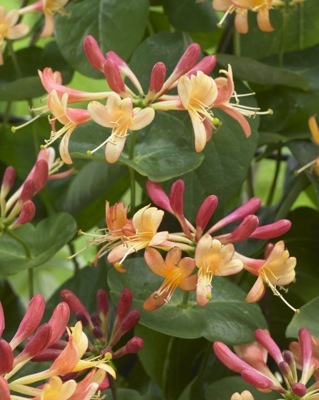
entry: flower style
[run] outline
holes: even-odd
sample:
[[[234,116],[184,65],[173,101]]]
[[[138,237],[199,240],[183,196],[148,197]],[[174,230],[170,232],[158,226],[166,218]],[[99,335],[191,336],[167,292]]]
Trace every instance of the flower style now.
[[[270,287],[273,293],[278,296],[287,304],[288,304],[279,292],[277,287],[281,288],[286,285],[290,284],[295,278],[296,257],[290,257],[287,249],[285,249],[285,245],[282,240],[274,245],[265,260],[252,260],[240,255],[238,256],[244,261],[244,268],[258,277],[254,285],[246,297],[246,302],[254,302],[259,300],[264,295],[265,291],[266,285]],[[292,309],[296,312],[298,310]]]
[[[191,75],[189,78],[186,74],[180,78],[178,82],[178,93],[183,106],[189,113],[193,125],[195,140],[195,148],[196,152],[202,151],[205,146],[207,141],[212,137],[212,124],[218,123],[218,119],[214,118],[211,109],[217,97],[217,86],[214,79],[204,74],[202,71],[198,71],[196,75]]]
[[[165,278],[165,280],[159,289],[154,292],[143,304],[144,309],[149,310],[154,310],[169,302],[176,288],[178,287],[186,291],[190,291],[196,289],[197,279],[197,275],[191,275],[195,268],[195,260],[189,257],[182,258],[182,252],[178,247],[174,247],[170,250],[168,252],[164,260],[160,254],[156,249],[150,247],[146,249],[144,254],[145,260],[151,270],[156,274]]]
[[[54,141],[63,136],[59,147],[60,155],[64,163],[69,164],[73,164],[68,149],[70,137],[76,127],[88,122],[91,118],[87,110],[76,108],[68,108],[68,94],[64,93],[60,99],[57,92],[54,90],[48,95],[47,104],[48,108],[53,115],[50,121],[52,129],[50,139],[45,141],[46,144],[42,147],[45,148],[51,145]],[[57,119],[63,126],[62,128],[57,131],[54,125]]]
[[[68,0],[39,0],[28,6],[24,7],[19,10],[19,15],[24,15],[29,12],[39,12],[43,13],[44,17],[44,25],[42,29],[41,36],[43,38],[51,36],[53,34],[55,26],[54,18],[54,14],[58,13],[62,15],[66,15],[63,10],[65,5],[67,4]]]
[[[220,361],[233,371],[241,374],[242,378],[247,382],[254,386],[259,390],[265,392],[273,391],[278,392],[284,399],[304,399],[317,398],[319,393],[319,381],[315,381],[311,386],[307,388],[307,384],[313,375],[315,370],[318,366],[318,360],[314,361],[311,335],[307,329],[303,328],[298,332],[300,351],[302,355],[301,360],[301,365],[302,373],[299,380],[296,369],[296,361],[292,352],[287,350],[281,352],[279,348],[268,333],[261,329],[257,329],[254,334],[257,343],[251,343],[241,346],[236,346],[235,351],[238,355],[234,354],[223,342],[214,342],[213,349]],[[272,373],[267,364],[267,354],[268,352],[277,365],[282,376],[285,387],[280,383],[275,374]]]
[[[110,137],[95,149],[88,154],[91,154],[106,144],[105,151],[105,158],[110,163],[115,163],[121,155],[129,130],[138,130],[143,128],[150,124],[154,118],[155,114],[154,110],[149,107],[143,109],[137,108],[133,108],[132,100],[128,98],[122,100],[116,93],[109,96],[106,106],[104,106],[98,102],[91,102],[88,106],[88,110],[91,117],[94,121],[100,125],[108,128],[112,128],[112,133]]]
[[[5,39],[13,40],[18,39],[24,36],[28,33],[29,29],[29,25],[22,23],[17,23],[19,18],[19,12],[15,9],[11,10],[7,13],[4,7],[0,5],[0,65],[3,65],[3,58],[2,47]]]
[[[235,257],[235,250],[233,244],[227,244],[223,246],[219,240],[212,238],[209,234],[205,234],[199,241],[196,247],[195,258],[196,265],[199,269],[198,274],[198,281],[196,291],[197,304],[204,307],[212,296],[211,293],[212,289],[211,282],[214,275],[219,276],[227,276],[238,273],[243,267],[243,262],[239,259]]]

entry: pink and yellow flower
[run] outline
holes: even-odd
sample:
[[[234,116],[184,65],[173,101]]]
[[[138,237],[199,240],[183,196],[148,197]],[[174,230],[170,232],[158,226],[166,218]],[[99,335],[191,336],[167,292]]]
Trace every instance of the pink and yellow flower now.
[[[144,254],[145,260],[150,269],[156,274],[165,278],[165,280],[159,289],[154,292],[143,304],[144,309],[149,310],[154,310],[169,302],[176,288],[178,287],[186,291],[195,290],[197,282],[197,275],[192,275],[195,268],[195,263],[193,258],[188,257],[182,258],[182,251],[177,247],[172,248],[167,254],[164,260],[158,251],[154,248],[148,247]]]
[[[19,17],[19,11],[15,9],[11,10],[7,13],[5,8],[2,6],[0,6],[0,65],[3,65],[3,60],[2,47],[5,39],[13,40],[18,39],[24,36],[28,33],[29,29],[29,25],[22,23],[18,23]]]
[[[105,145],[105,157],[108,162],[115,163],[119,158],[122,152],[129,130],[138,130],[143,128],[150,124],[154,118],[155,114],[154,110],[149,107],[143,109],[137,108],[133,108],[133,104],[132,99],[129,98],[123,99],[115,93],[110,95],[105,106],[98,102],[94,101],[88,104],[88,110],[91,117],[96,123],[107,128],[112,128],[111,136],[95,149],[87,153],[91,154],[100,148]]]

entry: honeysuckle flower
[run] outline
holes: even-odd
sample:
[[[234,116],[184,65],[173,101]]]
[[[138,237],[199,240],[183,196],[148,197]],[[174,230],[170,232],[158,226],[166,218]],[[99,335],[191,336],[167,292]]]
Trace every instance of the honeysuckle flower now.
[[[281,288],[293,282],[295,278],[295,274],[296,258],[289,255],[289,251],[285,249],[285,245],[283,241],[279,241],[271,249],[265,260],[250,259],[240,255],[238,256],[244,261],[244,268],[258,277],[254,285],[247,295],[246,300],[248,302],[254,302],[259,300],[265,293],[266,286],[269,286],[273,293],[281,298],[286,302],[278,291],[277,287]]]
[[[55,152],[53,148],[47,148],[39,152],[36,163],[20,187],[7,200],[7,196],[13,186],[15,179],[15,172],[14,168],[10,166],[6,168],[3,178],[0,190],[0,233],[7,229],[13,230],[26,223],[31,222],[35,215],[35,206],[31,199],[45,186],[47,181],[51,179],[58,179],[69,175],[73,171],[68,171],[56,174],[55,173],[61,165],[60,160],[55,160]]]
[[[144,257],[146,262],[150,269],[156,274],[165,278],[165,280],[159,289],[154,292],[143,304],[144,309],[149,310],[154,310],[169,302],[176,288],[178,287],[186,291],[195,290],[197,281],[197,275],[192,275],[195,268],[195,263],[193,258],[187,257],[182,258],[182,252],[177,246],[168,251],[164,260],[161,255],[156,249],[150,247],[145,250]]]
[[[246,390],[241,393],[239,393],[237,392],[232,395],[230,400],[254,400],[254,398],[252,394],[247,390]]]
[[[222,245],[220,241],[212,238],[208,233],[207,235],[202,236],[196,247],[195,256],[195,261],[196,265],[199,269],[198,274],[198,281],[196,291],[196,298],[198,305],[205,306],[212,296],[211,294],[212,288],[211,283],[213,276],[229,276],[238,273],[243,267],[243,263],[240,259],[235,257],[235,250],[233,245],[231,244]]]
[[[28,6],[24,7],[19,10],[19,15],[24,15],[29,12],[39,12],[43,13],[44,17],[44,25],[40,36],[43,38],[48,37],[52,35],[55,27],[54,14],[59,13],[57,14],[65,15],[64,8],[68,1],[69,0],[39,0]]]
[[[132,100],[129,98],[122,100],[119,95],[113,94],[109,96],[105,107],[99,102],[94,101],[89,103],[88,108],[88,112],[93,120],[100,125],[108,128],[112,128],[111,136],[95,149],[89,152],[91,154],[100,148],[105,145],[105,157],[108,162],[113,163],[117,161],[122,152],[129,130],[138,130],[143,128],[150,124],[154,118],[155,114],[154,110],[149,107],[143,109],[133,108]]]
[[[248,31],[248,10],[252,11],[257,12],[257,22],[259,29],[265,32],[270,32],[274,30],[270,22],[269,13],[270,9],[276,6],[282,6],[286,4],[280,0],[213,0],[213,8],[217,11],[224,11],[225,15],[219,23],[218,26],[221,26],[226,17],[230,14],[234,12],[236,13],[235,18],[235,27],[238,32],[245,35]]]
[[[76,108],[68,108],[68,94],[64,93],[61,98],[59,96],[55,89],[48,95],[47,104],[49,109],[53,116],[50,120],[52,129],[50,139],[46,140],[43,148],[49,146],[56,140],[62,137],[59,148],[60,155],[64,163],[69,164],[73,164],[68,149],[70,137],[76,127],[88,122],[91,118],[87,110]],[[64,126],[60,129],[56,131],[55,125],[56,121],[60,122]]]
[[[212,134],[211,125],[218,121],[213,115],[211,109],[218,95],[217,86],[213,78],[206,75],[202,72],[198,70],[197,74],[189,77],[185,75],[178,80],[178,93],[183,106],[189,113],[193,125],[195,140],[195,148],[197,152],[202,151]],[[204,124],[204,120],[208,120],[211,124]],[[208,125],[210,128],[206,129]]]
[[[298,332],[299,339],[300,351],[302,355],[301,360],[302,375],[299,379],[296,370],[296,363],[292,352],[286,350],[282,352],[267,331],[257,329],[254,334],[257,343],[252,343],[245,345],[244,351],[237,356],[223,342],[215,342],[213,345],[214,352],[221,362],[234,372],[240,373],[244,380],[263,392],[268,391],[274,391],[279,393],[282,398],[303,400],[310,399],[317,399],[319,392],[319,382],[315,381],[312,385],[307,388],[307,384],[313,375],[318,365],[314,361],[311,335],[307,329],[303,328]],[[277,365],[283,379],[280,380],[285,384],[285,388],[270,370],[266,363],[268,357],[264,357],[265,352],[268,352]],[[235,347],[235,351],[238,352]]]
[[[29,25],[22,23],[18,23],[19,17],[19,11],[15,9],[9,10],[11,11],[6,12],[6,9],[2,6],[0,6],[0,65],[3,65],[3,55],[2,50],[3,44],[6,39],[13,40],[18,39],[24,36],[28,33],[29,29]]]
[[[141,349],[143,345],[143,339],[136,337],[132,338],[125,344],[118,348],[116,346],[121,338],[129,331],[133,329],[139,321],[140,315],[139,310],[131,310],[133,300],[131,291],[125,288],[122,292],[116,308],[114,320],[110,324],[109,303],[107,293],[103,290],[98,290],[96,297],[98,310],[98,313],[90,314],[77,296],[69,290],[65,289],[61,291],[61,297],[69,306],[71,310],[75,315],[78,320],[82,322],[84,329],[88,333],[89,342],[85,354],[85,356],[92,360],[109,355],[112,359],[116,359],[128,354],[135,353]],[[78,365],[82,365],[85,360]]]

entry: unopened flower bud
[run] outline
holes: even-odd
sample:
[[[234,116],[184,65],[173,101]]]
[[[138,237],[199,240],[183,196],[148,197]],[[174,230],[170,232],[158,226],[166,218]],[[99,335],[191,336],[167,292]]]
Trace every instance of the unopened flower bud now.
[[[21,212],[20,213],[16,221],[12,224],[10,228],[13,229],[19,226],[30,222],[34,219],[36,210],[36,208],[32,200],[27,200],[27,201],[23,203]]]
[[[249,215],[244,218],[244,219],[239,225],[233,232],[225,236],[226,241],[228,240],[231,242],[240,242],[249,238],[254,231],[255,231],[258,226],[259,222],[257,216],[253,215]]]
[[[198,240],[201,236],[206,227],[214,212],[218,204],[218,200],[217,196],[213,195],[210,195],[204,200],[199,209],[196,216],[196,239]]]
[[[16,357],[14,361],[14,366],[26,360],[30,359],[39,354],[47,347],[50,341],[52,331],[51,326],[47,323],[40,326],[34,335],[27,343],[25,347],[21,353]]]
[[[91,65],[98,70],[102,72],[104,72],[104,68],[105,58],[102,53],[100,49],[96,40],[95,40],[93,36],[86,36],[84,40],[84,50],[87,58]]]
[[[13,186],[15,178],[15,171],[13,167],[9,166],[8,166],[5,171],[3,176],[1,188],[0,193],[0,197],[5,198],[6,196]]]
[[[10,390],[8,386],[7,380],[1,376],[0,377],[0,396],[1,400],[9,400],[13,399],[11,397]]]
[[[107,294],[105,290],[100,289],[100,290],[97,291],[97,293],[96,297],[98,310],[100,314],[104,314],[103,315],[106,319],[109,311],[109,303]]]
[[[133,300],[132,292],[128,288],[124,288],[121,294],[116,310],[116,319],[119,319],[122,323],[122,321],[128,314],[131,308]]]
[[[283,219],[278,221],[274,223],[269,224],[259,227],[252,233],[251,238],[267,240],[273,238],[284,235],[291,227],[291,223],[289,220]]]
[[[43,159],[41,159],[36,162],[34,171],[32,179],[34,183],[36,193],[38,193],[45,185],[48,179],[48,171],[49,173],[48,167],[48,163]]]
[[[285,361],[281,361],[278,366],[280,370],[281,373],[289,383],[291,386],[294,382],[294,378],[291,370],[289,364]]]
[[[122,335],[135,327],[138,323],[140,319],[140,312],[137,310],[133,310],[129,312],[129,313],[123,320],[122,324],[121,325]]]
[[[305,395],[307,390],[305,385],[301,383],[294,383],[291,388],[293,393],[297,396],[301,398]]]
[[[3,309],[1,302],[0,303],[0,337],[1,337],[5,327],[5,321]]]
[[[292,352],[288,350],[284,350],[283,353],[283,357],[285,362],[288,364],[293,377],[293,381],[296,382],[298,378],[297,373],[297,369],[296,362],[294,356]]]
[[[165,81],[166,72],[166,68],[165,64],[161,62],[157,62],[153,67],[151,72],[149,88],[149,92],[153,92],[155,93],[159,92],[162,88]]]
[[[212,55],[210,55],[205,57],[200,61],[186,74],[187,76],[196,75],[198,71],[202,71],[204,74],[209,75],[213,70],[217,63],[217,61],[216,56]]]
[[[95,313],[91,315],[91,320],[94,326],[96,327],[100,327],[102,323],[101,319],[98,314]]]
[[[18,199],[24,203],[24,202],[31,199],[34,195],[36,191],[35,185],[33,180],[31,179],[29,180],[27,180],[24,184],[20,195]]]
[[[144,342],[142,338],[136,337],[134,337],[128,341],[125,346],[122,347],[115,352],[113,358],[119,358],[128,354],[132,354],[136,353],[140,350],[142,349]]]
[[[61,337],[64,333],[68,324],[70,316],[70,309],[67,303],[65,302],[61,302],[56,306],[48,323],[51,327],[52,331],[50,341],[48,345],[48,347],[49,347],[55,344]]]
[[[117,64],[111,60],[109,59],[105,61],[104,68],[104,73],[109,86],[114,92],[121,94],[125,94],[126,90],[124,82],[121,76],[120,70]]]
[[[257,371],[250,370],[246,369],[241,372],[241,375],[244,380],[248,383],[254,386],[259,389],[269,389],[273,387],[273,382],[269,378],[264,375],[261,374]]]
[[[40,323],[45,309],[45,301],[42,295],[36,294],[30,301],[26,312],[15,334],[10,343],[12,349],[14,349],[22,342],[33,333]]]
[[[60,295],[61,299],[67,303],[71,311],[76,315],[80,315],[79,313],[84,316],[84,317],[83,321],[81,318],[81,320],[83,324],[84,320],[88,323],[91,321],[90,316],[86,308],[77,296],[71,291],[67,289],[63,289],[62,291],[61,289]]]
[[[94,326],[93,330],[92,328],[93,334],[96,337],[94,338],[100,339],[104,337],[104,333],[102,329],[100,327],[96,326]]]
[[[14,357],[13,351],[9,343],[4,340],[0,340],[0,375],[3,375],[12,370],[13,365]]]
[[[83,327],[88,327],[90,324],[89,320],[87,318],[83,313],[82,311],[79,311],[75,313],[76,319],[81,322]]]
[[[192,43],[186,50],[178,62],[174,70],[179,72],[179,76],[185,74],[194,66],[198,59],[200,54],[200,46],[196,43]]]

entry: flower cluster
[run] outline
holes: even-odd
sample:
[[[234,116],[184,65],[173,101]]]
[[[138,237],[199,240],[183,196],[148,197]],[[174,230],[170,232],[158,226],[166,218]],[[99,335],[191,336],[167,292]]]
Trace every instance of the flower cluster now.
[[[271,24],[269,14],[270,9],[285,6],[285,2],[282,0],[213,0],[212,5],[215,10],[225,12],[223,17],[217,26],[221,26],[228,15],[235,12],[235,19],[234,23],[237,31],[242,34],[248,33],[248,11],[252,11],[257,13],[257,23],[260,30],[266,32],[270,32],[274,30],[273,26]],[[293,0],[288,4],[292,6],[305,0]]]
[[[70,314],[69,306],[64,301],[56,306],[48,323],[40,324],[45,308],[45,302],[43,296],[38,294],[31,299],[26,312],[14,336],[9,342],[4,339],[0,340],[1,363],[0,378],[0,396],[2,400],[9,400],[14,398],[39,400],[54,399],[76,400],[80,398],[84,400],[89,399],[97,392],[107,373],[115,377],[114,369],[104,361],[103,364],[98,365],[86,360],[81,360],[87,349],[88,339],[82,331],[82,326],[79,321],[74,327],[67,328]],[[68,340],[62,350],[55,357],[51,358],[52,362],[48,368],[40,372],[29,374],[22,368],[29,362],[33,361],[48,349],[60,347],[61,339],[67,329],[68,335]],[[82,380],[76,381],[72,378],[68,379],[67,375],[81,370],[87,372]],[[4,313],[0,302],[0,335],[1,337],[5,326]],[[26,344],[21,351],[21,345],[27,340]],[[14,377],[19,371],[19,377]],[[11,396],[11,392],[16,394]]]
[[[234,347],[236,354],[231,351],[223,342],[215,342],[213,345],[214,352],[221,362],[234,372],[240,373],[244,380],[264,392],[276,391],[285,399],[313,399],[318,398],[319,391],[318,370],[319,365],[318,348],[318,338],[312,337],[307,329],[303,328],[299,330],[299,342],[291,342],[290,350],[281,351],[268,332],[260,329],[256,330],[254,334],[256,342],[240,345]],[[272,373],[267,364],[268,353],[276,363],[283,379],[278,379],[278,371]],[[315,380],[308,388],[307,385],[311,378],[315,378]],[[242,393],[242,399],[251,399],[247,393],[244,398]],[[301,375],[299,378],[297,369],[301,370]],[[234,400],[240,399],[234,395]],[[281,383],[284,382],[285,386]]]
[[[200,46],[194,43],[189,46],[181,57],[170,76],[166,77],[166,67],[164,63],[158,61],[152,68],[148,90],[145,94],[137,77],[127,64],[114,52],[110,51],[103,55],[95,39],[91,36],[87,36],[84,41],[84,49],[87,57],[92,66],[104,74],[106,80],[110,90],[104,92],[90,93],[68,88],[62,84],[62,78],[60,72],[46,68],[39,73],[42,84],[48,94],[45,106],[33,110],[42,114],[48,112],[52,115],[50,119],[51,127],[51,135],[43,147],[47,147],[61,137],[60,154],[63,161],[68,164],[73,163],[69,151],[69,139],[75,128],[91,120],[103,127],[112,129],[111,134],[99,145],[94,149],[88,150],[86,154],[91,155],[105,145],[105,158],[110,163],[116,162],[122,153],[129,131],[137,131],[149,125],[155,117],[156,111],[177,111],[186,110],[190,117],[194,131],[195,149],[198,153],[203,150],[207,142],[212,136],[214,126],[219,125],[219,120],[214,117],[213,109],[221,109],[239,122],[247,138],[251,132],[250,126],[245,117],[254,117],[257,113],[262,114],[258,108],[250,108],[239,104],[238,96],[235,91],[231,66],[226,70],[220,70],[223,75],[214,79],[210,75],[216,64],[216,57],[212,55],[206,56],[199,61],[200,53]],[[69,107],[69,104],[82,101],[88,101],[87,109]],[[64,126],[57,130],[55,124],[56,120]],[[170,90],[177,88],[177,94],[169,94]],[[124,79],[129,81],[134,90],[127,85]],[[233,97],[236,102],[230,102]],[[105,105],[100,101],[105,100]]]
[[[33,220],[36,211],[36,207],[31,199],[44,187],[49,179],[55,179],[62,178],[72,173],[72,170],[56,174],[55,173],[63,163],[59,159],[55,159],[55,150],[51,147],[39,152],[36,163],[33,167],[23,183],[8,199],[7,196],[14,185],[15,177],[15,170],[12,166],[7,167],[4,173],[0,190],[0,234],[7,230],[13,230],[24,224]]]
[[[283,241],[268,246],[264,259],[251,259],[235,251],[234,244],[250,238],[267,240],[280,236],[289,230],[291,223],[287,220],[281,220],[261,227],[255,214],[262,202],[259,198],[253,198],[207,229],[208,224],[218,204],[218,198],[212,194],[204,200],[197,213],[195,226],[185,218],[183,200],[185,186],[183,180],[178,180],[172,186],[169,197],[163,190],[160,184],[148,181],[147,186],[148,194],[155,205],[174,215],[181,225],[182,232],[171,233],[167,231],[157,232],[165,212],[149,205],[137,211],[130,220],[127,216],[127,207],[122,203],[118,203],[113,206],[106,204],[106,228],[103,235],[80,232],[91,237],[86,246],[103,244],[97,255],[95,260],[107,253],[107,260],[115,266],[119,271],[124,272],[123,264],[127,256],[140,250],[146,249],[144,256],[147,264],[154,273],[165,278],[164,284],[145,301],[144,308],[151,310],[161,306],[170,299],[176,287],[188,291],[196,289],[197,302],[201,306],[206,305],[212,295],[211,283],[213,276],[226,276],[235,274],[244,269],[257,276],[257,281],[246,297],[247,302],[256,302],[264,295],[266,284],[270,287],[274,294],[283,298],[277,289],[294,281],[296,259],[289,256]],[[221,229],[236,222],[240,222],[234,230],[228,233],[219,233]],[[157,249],[167,251],[165,260]],[[187,253],[188,257],[182,257],[182,252]]]
[[[20,17],[30,12],[38,12],[44,15],[44,24],[40,37],[46,37],[51,36],[54,30],[55,25],[53,17],[55,13],[63,13],[63,8],[69,0],[39,0],[30,5],[19,9],[13,9],[7,12],[3,6],[0,6],[0,65],[4,64],[2,48],[5,40],[14,40],[22,38],[29,32],[30,28],[28,24],[22,23],[19,22]]]

